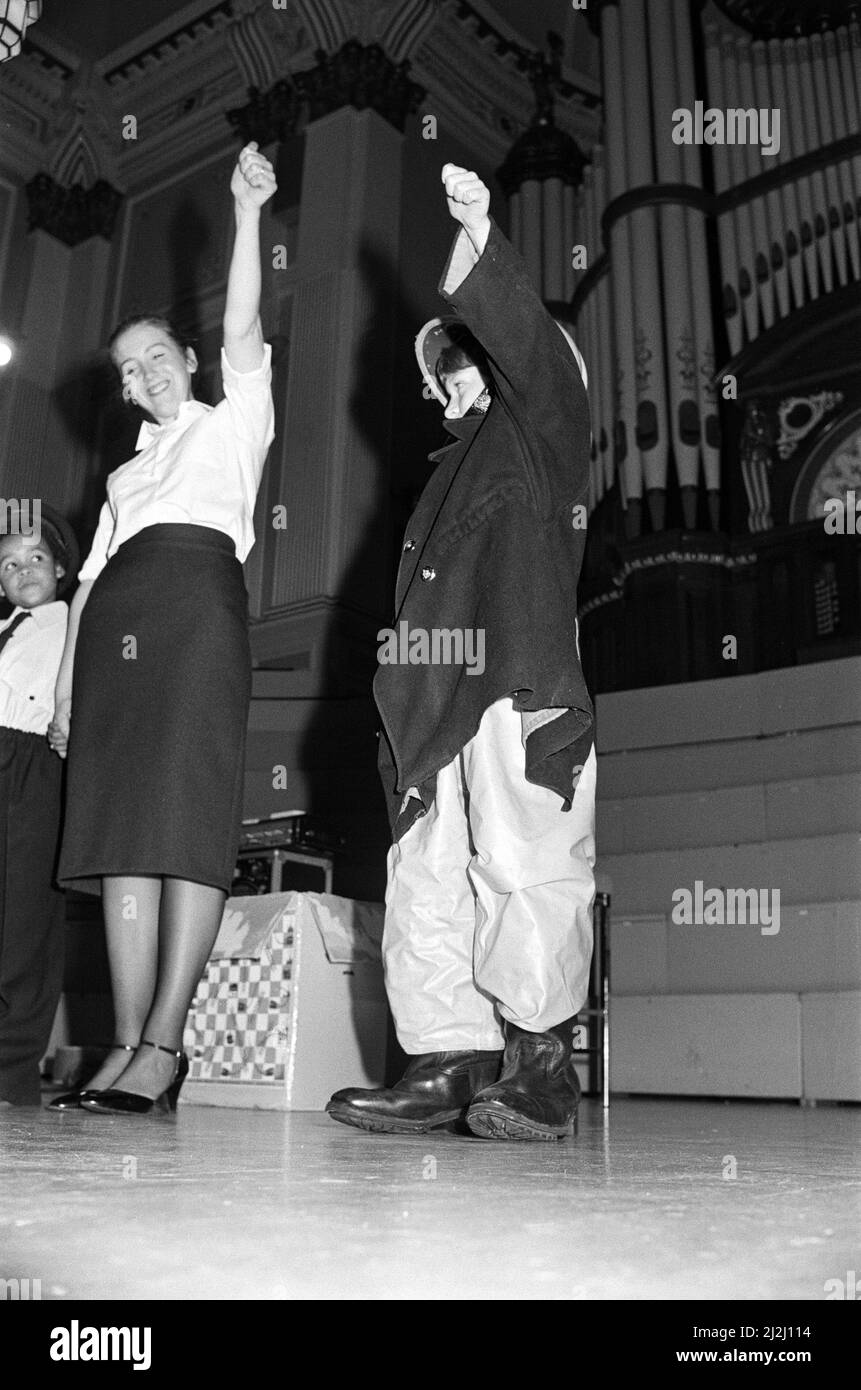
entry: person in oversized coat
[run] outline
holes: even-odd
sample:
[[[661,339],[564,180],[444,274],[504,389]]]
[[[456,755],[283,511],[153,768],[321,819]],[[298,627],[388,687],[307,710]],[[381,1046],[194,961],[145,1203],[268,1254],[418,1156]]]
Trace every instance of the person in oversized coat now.
[[[326,1107],[333,1119],[374,1132],[422,1132],[465,1119],[472,1132],[492,1138],[551,1140],[572,1133],[580,1095],[572,1053],[574,1020],[586,997],[592,946],[595,774],[592,708],[580,665],[576,625],[576,589],[584,550],[591,433],[583,362],[572,341],[543,306],[522,261],[489,215],[489,190],[474,173],[447,163],[442,172],[449,212],[460,225],[439,289],[453,313],[426,326],[416,343],[420,364],[455,441],[434,455],[437,466],[408,524],[397,583],[395,625],[381,633],[375,694],[381,718],[380,769],[390,805],[394,842],[389,853],[383,950],[387,990],[401,1047],[411,1058],[403,1078],[391,1089],[338,1091]]]

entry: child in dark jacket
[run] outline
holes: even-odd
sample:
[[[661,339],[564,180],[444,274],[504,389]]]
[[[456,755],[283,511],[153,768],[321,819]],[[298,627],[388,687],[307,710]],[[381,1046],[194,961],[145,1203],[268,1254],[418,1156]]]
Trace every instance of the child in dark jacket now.
[[[418,342],[420,364],[456,441],[432,457],[437,466],[408,525],[396,592],[396,639],[383,642],[374,689],[382,721],[379,762],[391,809],[395,841],[389,853],[384,948],[386,983],[399,1040],[411,1060],[403,1079],[393,1089],[340,1091],[328,1104],[333,1119],[368,1130],[421,1133],[463,1118],[475,1134],[502,1139],[552,1140],[572,1133],[580,1096],[573,1056],[573,1024],[586,996],[591,958],[596,764],[592,712],[577,648],[576,588],[583,556],[591,432],[582,361],[573,343],[545,309],[520,258],[489,216],[489,191],[473,172],[448,164],[442,172],[449,212],[460,226],[440,287],[455,320],[428,324]]]

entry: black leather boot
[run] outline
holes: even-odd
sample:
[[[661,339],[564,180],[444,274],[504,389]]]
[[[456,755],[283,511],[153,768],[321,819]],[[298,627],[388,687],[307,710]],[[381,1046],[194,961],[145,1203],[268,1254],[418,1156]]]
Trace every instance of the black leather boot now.
[[[488,1138],[551,1141],[575,1133],[580,1087],[573,1060],[574,1017],[542,1033],[531,1033],[510,1023],[505,1024],[506,1044],[500,1078],[475,1096],[467,1114],[467,1125],[474,1133]]]
[[[412,1057],[401,1080],[392,1088],[369,1089],[351,1088],[335,1092],[325,1110],[336,1121],[369,1131],[392,1133],[423,1133],[463,1118],[473,1096],[495,1079],[499,1072],[502,1051],[445,1051]]]

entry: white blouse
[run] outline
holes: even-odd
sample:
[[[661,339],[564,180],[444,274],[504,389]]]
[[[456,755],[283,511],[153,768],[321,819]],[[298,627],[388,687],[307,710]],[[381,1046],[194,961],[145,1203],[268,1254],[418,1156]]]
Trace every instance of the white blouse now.
[[[80,580],[94,580],[123,543],[145,527],[160,523],[192,523],[223,531],[234,540],[238,560],[244,563],[254,543],[253,513],[266,455],[274,436],[274,411],[271,389],[271,345],[265,344],[262,366],[244,374],[233,370],[222,347],[221,368],[225,398],[213,408],[195,400],[182,402],[177,420],[160,426],[144,421],[138,435],[136,457],[123,464],[106,479],[107,499],[102,508],[92,547],[79,573]]]
[[[45,734],[54,712],[54,691],[65,642],[69,609],[63,601],[54,601],[32,609],[28,618],[18,626],[0,653],[0,725],[28,733]],[[0,621],[0,632],[6,629],[22,609],[15,608],[9,619]]]

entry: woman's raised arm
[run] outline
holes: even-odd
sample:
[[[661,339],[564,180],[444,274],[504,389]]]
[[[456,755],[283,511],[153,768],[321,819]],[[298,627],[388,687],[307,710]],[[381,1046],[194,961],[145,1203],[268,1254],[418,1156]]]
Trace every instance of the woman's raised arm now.
[[[277,189],[273,166],[259,151],[255,141],[241,151],[231,179],[236,225],[235,238],[229,272],[223,326],[225,352],[232,367],[239,372],[253,371],[261,365],[263,358],[263,337],[259,314],[261,287],[260,228],[260,209]]]

